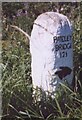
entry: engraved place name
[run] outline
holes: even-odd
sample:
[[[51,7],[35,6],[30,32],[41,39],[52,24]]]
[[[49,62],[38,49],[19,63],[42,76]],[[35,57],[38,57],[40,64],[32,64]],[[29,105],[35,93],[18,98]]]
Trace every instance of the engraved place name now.
[[[71,43],[66,43],[68,44],[63,44],[55,45],[55,51],[64,50],[72,48],[72,47]]]
[[[55,45],[55,49],[54,47],[55,51],[55,52],[59,51],[60,58],[63,58],[68,56],[68,49],[71,49],[72,47],[72,36],[70,35],[66,36],[54,36],[53,38]]]
[[[67,42],[72,40],[72,36],[70,35],[66,36],[55,36],[53,37],[54,41],[54,43],[57,42],[55,43],[62,42]]]

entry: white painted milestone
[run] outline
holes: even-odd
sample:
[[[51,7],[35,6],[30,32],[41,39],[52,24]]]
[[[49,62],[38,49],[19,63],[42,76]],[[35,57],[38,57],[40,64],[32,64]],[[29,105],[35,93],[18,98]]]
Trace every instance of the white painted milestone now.
[[[31,34],[30,46],[30,50],[32,58],[31,64],[32,72],[32,76],[33,84],[34,88],[38,87],[42,89],[43,91],[53,93],[51,92],[55,91],[59,84],[65,81],[66,81],[70,84],[72,83],[73,75],[73,54],[72,37],[72,32],[71,25],[67,17],[59,13],[55,12],[47,12],[38,16],[36,20],[34,22],[33,28]]]

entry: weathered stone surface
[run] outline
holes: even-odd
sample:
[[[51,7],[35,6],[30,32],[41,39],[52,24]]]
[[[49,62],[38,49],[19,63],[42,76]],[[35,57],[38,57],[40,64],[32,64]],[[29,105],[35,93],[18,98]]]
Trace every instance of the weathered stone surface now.
[[[37,86],[41,88],[45,91],[49,91],[50,92],[55,91],[60,82],[67,80],[68,83],[71,84],[73,75],[73,56],[72,39],[72,32],[71,25],[67,17],[63,15],[56,12],[48,12],[41,14],[34,22],[33,29],[31,35],[30,46],[30,50],[32,57],[32,64],[31,62],[32,72],[33,85],[36,89],[36,85]]]

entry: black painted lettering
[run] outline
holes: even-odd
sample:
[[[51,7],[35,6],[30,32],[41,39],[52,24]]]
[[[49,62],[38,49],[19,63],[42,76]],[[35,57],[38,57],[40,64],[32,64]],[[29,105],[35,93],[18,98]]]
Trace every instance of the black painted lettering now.
[[[59,50],[59,46],[57,45],[55,45],[55,50],[58,51]]]
[[[61,44],[57,45],[59,44],[55,45],[55,49],[56,51],[61,50],[71,49],[72,47],[71,43],[66,43],[68,44]]]
[[[62,51],[61,53],[60,51],[60,58],[68,57],[67,56],[67,52],[66,51]]]
[[[53,37],[54,41],[54,43],[59,42],[66,42],[72,40],[72,36],[70,35],[66,36],[55,36]]]
[[[67,44],[63,44],[63,49],[64,51],[67,47]]]
[[[57,38],[55,35],[53,38],[54,40],[54,44],[56,42]]]
[[[67,49],[70,49],[72,47],[71,43],[67,43]]]

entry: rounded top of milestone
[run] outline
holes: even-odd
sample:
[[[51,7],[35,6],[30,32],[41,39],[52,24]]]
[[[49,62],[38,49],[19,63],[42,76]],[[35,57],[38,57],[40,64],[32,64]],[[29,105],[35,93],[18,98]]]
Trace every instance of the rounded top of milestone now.
[[[44,13],[43,13],[37,17],[37,18],[34,22],[34,24],[39,26],[40,27],[41,27],[47,31],[54,35],[64,35],[65,33],[65,36],[67,32],[67,35],[71,33],[69,32],[72,32],[70,21],[68,20],[67,16],[64,15],[57,12],[46,12]]]
[[[37,22],[41,22],[39,21],[44,20],[45,21],[50,19],[55,22],[58,22],[62,20],[65,21],[67,21],[67,16],[64,15],[57,12],[47,12],[40,14],[37,18],[34,23]]]

